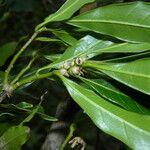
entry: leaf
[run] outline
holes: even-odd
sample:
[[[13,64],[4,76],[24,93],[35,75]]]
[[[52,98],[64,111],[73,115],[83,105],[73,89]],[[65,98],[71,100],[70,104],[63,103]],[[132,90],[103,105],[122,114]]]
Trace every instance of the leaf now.
[[[58,21],[62,21],[68,19],[78,10],[84,5],[95,1],[96,0],[67,0],[58,11],[53,14],[52,14],[47,17],[46,18],[43,23],[39,24],[36,28],[36,30],[37,30],[45,25],[50,22]]]
[[[63,81],[67,88],[67,89],[71,96],[79,105],[88,115],[97,126],[98,127],[105,132],[111,135],[120,140],[126,144],[131,148],[137,150],[141,150],[141,149],[145,150],[149,150],[150,144],[150,127],[149,129],[150,123],[150,116],[143,115],[127,111],[119,107],[114,105],[100,97],[92,91],[85,88],[66,78],[59,74],[59,76]]]
[[[60,58],[62,55],[63,54],[52,54],[50,55],[45,55],[44,57],[48,60],[52,61],[53,62]]]
[[[43,113],[38,112],[37,114],[43,119],[47,121],[57,121],[59,120],[55,117],[50,116]]]
[[[108,81],[101,79],[95,79],[95,80],[83,78],[80,77],[80,79],[93,89],[95,91],[108,100],[119,105],[123,108],[129,111],[136,112],[141,114],[150,115],[150,110],[149,110],[145,108],[141,105],[139,104],[133,99],[127,95],[122,92],[110,83]]]
[[[58,39],[54,39],[47,37],[39,37],[35,39],[35,40],[43,42],[60,42],[62,41]]]
[[[143,58],[145,59],[141,59],[134,61],[126,63],[110,63],[106,64],[94,63],[89,64],[88,66],[96,69],[103,72],[104,73],[116,80],[128,86],[144,93],[150,95],[150,69],[148,69],[149,67],[150,62],[150,58]]]
[[[86,55],[91,53],[96,49],[101,49],[109,46],[113,44],[112,42],[108,41],[97,40],[97,39],[91,36],[88,35],[78,41],[74,46],[70,47],[68,47],[60,59],[59,59],[47,66],[38,70],[39,71],[50,68],[56,68],[54,67],[58,68],[62,66],[65,62],[70,61],[72,62],[74,58],[76,58],[80,56],[80,57],[84,57],[88,56]]]
[[[33,104],[25,102],[21,102],[15,105],[12,104],[13,106],[19,109],[28,109],[33,108]]]
[[[150,37],[149,39],[150,31],[150,7],[149,3],[143,2],[136,2],[132,3],[115,4],[102,7],[96,9],[80,15],[71,19],[68,23],[72,25],[77,26],[84,29],[88,29],[99,33],[113,36],[124,41],[133,42],[150,42]]]
[[[11,42],[7,43],[0,47],[0,66],[4,65],[9,56],[11,56],[15,51],[17,44],[16,42]]]
[[[64,30],[51,30],[53,33],[54,34],[60,39],[67,44],[71,46],[72,46],[78,41],[76,39],[67,32]]]
[[[30,129],[28,127],[24,126],[16,126],[9,128],[0,138],[0,149],[3,150],[21,150],[21,146],[26,142],[29,136]]]

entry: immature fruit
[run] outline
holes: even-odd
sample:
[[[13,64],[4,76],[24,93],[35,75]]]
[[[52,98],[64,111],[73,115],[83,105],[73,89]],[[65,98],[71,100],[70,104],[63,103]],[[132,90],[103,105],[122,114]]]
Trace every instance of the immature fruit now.
[[[81,75],[82,74],[81,67],[79,66],[74,66],[69,69],[69,73],[72,75]]]
[[[80,65],[82,65],[84,63],[85,59],[84,57],[77,57],[75,60],[75,64]]]
[[[62,75],[69,77],[69,75],[66,69],[64,68],[62,68],[59,70]]]
[[[65,62],[63,66],[63,68],[68,69],[71,67],[71,62]]]

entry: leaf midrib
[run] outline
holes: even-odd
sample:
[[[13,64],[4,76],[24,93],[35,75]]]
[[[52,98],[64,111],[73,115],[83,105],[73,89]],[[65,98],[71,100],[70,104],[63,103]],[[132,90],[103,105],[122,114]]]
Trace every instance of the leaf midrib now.
[[[92,65],[96,67],[95,68],[99,69],[97,70],[102,70],[100,69],[104,70],[118,73],[128,75],[139,77],[150,79],[150,76],[145,75],[140,73],[140,74],[128,72],[129,71],[120,71],[116,69],[108,68],[108,66],[104,67],[106,66],[98,66],[94,64]],[[91,64],[90,67],[92,66]]]
[[[150,30],[150,25],[148,26],[149,25],[137,24],[133,23],[129,22],[131,23],[118,21],[110,20],[111,21],[107,20],[89,20],[91,19],[87,20],[89,19],[81,20],[77,20],[73,19],[75,20],[70,20],[69,23],[76,22],[74,23],[78,23],[79,22],[80,23],[81,22],[85,23],[83,22],[87,23],[88,21],[88,23],[92,22],[97,23],[104,23],[115,24],[124,25],[136,27],[145,28],[149,28]]]

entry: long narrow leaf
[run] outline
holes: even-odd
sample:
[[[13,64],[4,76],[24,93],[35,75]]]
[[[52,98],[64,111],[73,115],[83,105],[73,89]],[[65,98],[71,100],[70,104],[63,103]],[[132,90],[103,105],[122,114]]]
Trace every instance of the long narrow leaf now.
[[[132,62],[124,63],[110,63],[106,64],[96,63],[88,63],[87,66],[91,67],[103,72],[104,73],[118,81],[123,83],[124,84],[133,88],[146,94],[150,95],[150,69],[148,69],[149,67],[150,62],[150,58],[143,58],[145,59],[140,59]]]
[[[68,91],[72,97],[88,115],[92,120],[100,129],[109,134],[115,137],[123,142],[133,149],[136,150],[149,150],[150,144],[150,127],[149,129],[150,123],[150,116],[146,116],[138,114],[124,110],[119,107],[112,104],[103,99],[97,95],[92,91],[87,89],[64,77],[59,75],[68,89]]]
[[[117,88],[107,81],[102,79],[97,79],[95,80],[83,78],[80,77],[81,80],[91,87],[92,87],[92,89],[108,100],[119,105],[123,108],[129,111],[136,112],[141,114],[150,115],[150,110],[149,110],[145,108],[134,100],[134,99],[125,94],[118,89]]]
[[[48,16],[44,21],[44,22],[40,24],[36,27],[36,31],[37,30],[43,26],[50,22],[59,21],[65,20],[68,19],[78,10],[84,5],[95,1],[96,0],[67,0],[57,12]]]
[[[132,42],[150,42],[150,37],[149,39],[150,33],[150,5],[149,3],[141,2],[133,2],[135,3],[130,3],[116,4],[105,6],[88,12],[75,17],[68,22],[69,24],[93,31],[103,34],[105,34],[110,35],[122,40]]]

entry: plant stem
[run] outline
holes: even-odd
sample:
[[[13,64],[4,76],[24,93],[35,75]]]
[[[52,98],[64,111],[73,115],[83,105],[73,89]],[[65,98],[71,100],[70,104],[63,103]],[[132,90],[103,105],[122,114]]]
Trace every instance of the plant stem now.
[[[48,72],[50,73],[40,74],[36,74],[27,78],[24,79],[19,82],[17,82],[17,83],[12,85],[13,89],[14,90],[19,87],[23,85],[31,82],[36,80],[46,78],[51,76],[55,74],[52,72]]]
[[[70,126],[70,130],[69,133],[66,138],[62,145],[61,144],[60,150],[64,150],[64,149],[69,141],[70,141],[71,137],[72,137],[75,130],[75,124],[73,122]]]
[[[36,58],[35,56],[34,58],[32,58],[26,67],[22,69],[16,77],[11,83],[12,84],[16,83],[22,76],[23,74],[31,68],[31,66]]]
[[[22,53],[30,44],[35,38],[38,34],[38,32],[35,32],[31,37],[25,44],[18,52],[13,58],[8,67],[6,71],[5,72],[4,80],[4,84],[8,84],[8,77],[10,72],[13,67],[14,64],[18,58]]]

